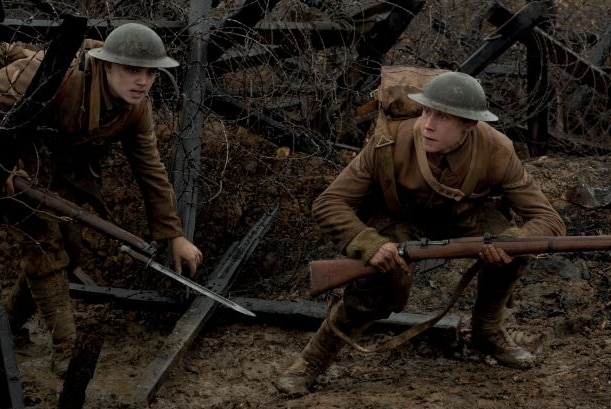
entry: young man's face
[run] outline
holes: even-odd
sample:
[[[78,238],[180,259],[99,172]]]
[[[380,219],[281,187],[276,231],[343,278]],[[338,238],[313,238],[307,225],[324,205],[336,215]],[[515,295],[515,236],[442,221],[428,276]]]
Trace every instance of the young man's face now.
[[[477,122],[457,117],[449,114],[424,107],[423,112],[421,116],[420,127],[422,138],[422,144],[425,152],[430,153],[447,153],[457,148],[465,135],[476,126]]]
[[[108,84],[112,95],[125,101],[126,103],[135,105],[141,102],[147,95],[151,88],[156,76],[156,70],[151,68],[138,67],[113,63],[105,63],[105,70]]]

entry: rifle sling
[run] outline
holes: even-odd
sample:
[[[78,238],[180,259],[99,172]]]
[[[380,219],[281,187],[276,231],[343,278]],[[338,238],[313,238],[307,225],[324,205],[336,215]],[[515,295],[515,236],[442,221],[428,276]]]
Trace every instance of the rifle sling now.
[[[344,341],[359,351],[368,353],[375,352],[382,352],[396,348],[406,343],[426,330],[434,325],[446,315],[453,306],[469,283],[480,269],[484,261],[478,260],[463,274],[454,291],[449,303],[442,311],[432,318],[412,327],[398,335],[390,338],[380,343],[375,343],[369,346],[363,346],[357,343],[350,337],[336,327],[328,315],[327,322],[333,332]],[[329,307],[328,312],[332,309]]]

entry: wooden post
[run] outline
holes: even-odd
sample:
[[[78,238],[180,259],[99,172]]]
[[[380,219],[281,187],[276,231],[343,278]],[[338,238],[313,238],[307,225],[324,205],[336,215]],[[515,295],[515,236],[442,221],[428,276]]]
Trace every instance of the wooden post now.
[[[180,119],[180,140],[175,152],[171,175],[178,202],[178,214],[183,224],[183,235],[192,242],[195,229],[198,193],[198,182],[201,154],[201,139],[206,113],[204,109],[205,88],[204,67],[207,61],[206,50],[210,27],[204,16],[208,15],[211,7],[211,0],[190,0],[188,31],[191,39],[188,63],[184,86],[186,96]]]
[[[5,407],[5,404],[14,409],[22,409],[25,407],[20,376],[15,356],[12,336],[7,314],[4,308],[0,304],[0,407]]]

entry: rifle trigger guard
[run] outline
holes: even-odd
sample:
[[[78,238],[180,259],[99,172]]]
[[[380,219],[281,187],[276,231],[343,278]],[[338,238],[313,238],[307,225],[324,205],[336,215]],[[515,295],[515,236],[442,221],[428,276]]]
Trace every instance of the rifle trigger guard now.
[[[401,242],[398,247],[398,251],[399,255],[407,261],[409,260],[409,256],[407,252],[407,243],[405,242]]]

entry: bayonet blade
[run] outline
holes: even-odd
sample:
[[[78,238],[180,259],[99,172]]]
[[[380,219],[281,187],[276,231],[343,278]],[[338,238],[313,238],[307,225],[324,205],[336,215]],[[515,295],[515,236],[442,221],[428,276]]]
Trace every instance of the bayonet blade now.
[[[142,262],[159,272],[208,297],[218,302],[243,314],[254,317],[257,315],[236,303],[218,294],[183,276],[155,261],[125,245],[121,245],[120,250],[133,258]]]

